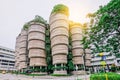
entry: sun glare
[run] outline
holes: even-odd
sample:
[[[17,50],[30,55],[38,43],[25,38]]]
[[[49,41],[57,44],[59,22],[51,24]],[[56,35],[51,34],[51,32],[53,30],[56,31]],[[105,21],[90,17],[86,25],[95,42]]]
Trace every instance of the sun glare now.
[[[75,7],[71,6],[73,7],[69,6],[69,10],[70,14],[69,19],[75,21],[75,22],[84,23],[89,21],[88,17],[87,19],[86,16],[88,14],[87,9],[85,10],[86,9],[83,10],[79,8],[76,8],[76,5]]]

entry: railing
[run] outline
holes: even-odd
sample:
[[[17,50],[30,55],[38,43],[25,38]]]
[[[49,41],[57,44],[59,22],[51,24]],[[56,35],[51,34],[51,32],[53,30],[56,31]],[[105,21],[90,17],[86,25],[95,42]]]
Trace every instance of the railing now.
[[[4,57],[0,57],[1,60],[13,61],[15,61],[15,59],[6,58]]]
[[[91,61],[99,61],[103,58],[99,57],[94,57],[96,58],[92,58]],[[108,56],[110,57],[106,57],[106,60],[110,59],[114,59],[116,57],[112,56]]]
[[[14,53],[9,52],[1,50],[0,49],[0,53],[4,53],[9,54],[14,56]]]
[[[94,62],[90,64],[92,65],[101,65],[101,61],[97,62]],[[114,64],[115,63],[114,60],[112,61],[106,61],[106,64]]]
[[[97,61],[101,60],[101,57],[94,57],[96,58],[92,58],[91,61]]]

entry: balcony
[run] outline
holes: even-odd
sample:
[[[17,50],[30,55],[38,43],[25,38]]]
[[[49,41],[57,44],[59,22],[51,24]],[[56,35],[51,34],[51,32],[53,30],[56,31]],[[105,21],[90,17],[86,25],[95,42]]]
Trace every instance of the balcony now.
[[[101,65],[101,61],[97,62],[92,62],[91,65]],[[106,64],[114,64],[115,63],[114,60],[112,61],[106,61]]]
[[[110,56],[105,59],[114,59],[116,57],[114,56]]]
[[[9,58],[1,57],[0,59],[3,60],[11,61],[15,61],[15,59]]]
[[[1,50],[0,49],[0,53],[9,54],[14,56],[14,54],[13,53]]]
[[[96,58],[92,58],[91,61],[99,61],[103,58],[101,57],[94,57]],[[107,55],[106,60],[113,59],[116,57],[114,56],[108,56]]]
[[[92,58],[91,61],[100,61],[101,59],[101,57],[94,57],[96,58]]]

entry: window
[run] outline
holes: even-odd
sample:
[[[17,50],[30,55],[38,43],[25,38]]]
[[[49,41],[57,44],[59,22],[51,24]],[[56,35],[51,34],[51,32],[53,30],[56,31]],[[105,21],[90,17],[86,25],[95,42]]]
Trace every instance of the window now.
[[[9,65],[6,63],[1,63],[1,65]]]
[[[118,61],[116,62],[120,64],[120,60],[116,60]]]
[[[14,64],[9,64],[10,66],[14,66]]]
[[[6,60],[2,60],[2,62],[9,62]]]
[[[13,61],[8,61],[11,63],[16,63]]]
[[[0,55],[0,57],[5,57],[2,55]]]

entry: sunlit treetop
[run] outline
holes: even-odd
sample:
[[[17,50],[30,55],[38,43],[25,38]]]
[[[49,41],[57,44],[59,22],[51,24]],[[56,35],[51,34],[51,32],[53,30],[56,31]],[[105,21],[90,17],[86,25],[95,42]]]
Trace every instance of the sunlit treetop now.
[[[89,13],[85,16],[88,18],[95,17],[95,13]]]
[[[78,22],[69,21],[69,27],[72,28],[78,26],[83,30],[88,28],[87,25],[87,23],[82,24]]]
[[[61,13],[66,15],[69,16],[69,8],[66,6],[62,4],[58,4],[54,6],[51,13]]]
[[[69,21],[69,26],[71,27],[75,25],[81,26],[83,25],[77,22]]]

